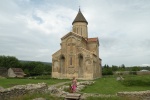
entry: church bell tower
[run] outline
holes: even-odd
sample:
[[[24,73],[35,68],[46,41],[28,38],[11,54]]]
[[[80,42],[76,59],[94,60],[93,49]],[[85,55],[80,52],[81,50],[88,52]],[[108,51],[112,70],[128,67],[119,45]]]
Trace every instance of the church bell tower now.
[[[60,49],[54,53],[53,52],[52,59],[52,77],[55,78],[66,79],[71,79],[72,77],[76,77],[77,79],[86,80],[92,80],[98,78],[100,78],[102,75],[101,60],[99,57],[99,41],[98,37],[94,37],[90,38],[88,36],[88,26],[87,28],[88,23],[87,21],[80,10],[80,8],[75,18],[72,23],[72,31],[67,33],[61,38]]]
[[[78,34],[84,38],[88,38],[88,28],[87,27],[88,23],[84,16],[83,15],[80,10],[80,7],[77,15],[72,23],[73,26],[72,31]]]

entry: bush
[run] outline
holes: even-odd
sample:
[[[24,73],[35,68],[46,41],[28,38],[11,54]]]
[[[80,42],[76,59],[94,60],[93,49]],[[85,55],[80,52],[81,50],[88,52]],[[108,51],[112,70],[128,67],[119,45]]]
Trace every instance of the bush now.
[[[126,86],[150,86],[150,80],[142,80],[134,79],[136,80],[128,79],[127,80],[123,80],[121,83]]]
[[[51,76],[49,75],[40,75],[40,76],[28,77],[30,79],[51,79]]]
[[[130,71],[129,74],[132,75],[137,75],[137,72],[135,71]]]

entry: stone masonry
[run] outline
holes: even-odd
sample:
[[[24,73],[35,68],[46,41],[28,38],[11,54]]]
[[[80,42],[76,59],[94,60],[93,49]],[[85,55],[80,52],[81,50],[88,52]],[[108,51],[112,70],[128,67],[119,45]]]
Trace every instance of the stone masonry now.
[[[79,11],[77,15],[72,24],[73,25],[72,30],[73,31],[69,32],[61,38],[61,42],[60,44],[61,48],[52,55],[52,77],[55,78],[65,79],[65,78],[69,79],[73,77],[75,77],[78,79],[87,80],[91,80],[102,77],[101,59],[99,56],[99,46],[100,46],[98,37],[90,38],[88,36],[88,26],[87,28],[88,23],[83,15],[79,8]]]
[[[17,85],[13,87],[5,89],[1,89],[0,92],[0,100],[11,100],[11,98],[18,96],[19,96],[30,93],[43,93],[47,91],[48,87],[46,83],[40,83],[36,84],[32,84],[22,85]]]

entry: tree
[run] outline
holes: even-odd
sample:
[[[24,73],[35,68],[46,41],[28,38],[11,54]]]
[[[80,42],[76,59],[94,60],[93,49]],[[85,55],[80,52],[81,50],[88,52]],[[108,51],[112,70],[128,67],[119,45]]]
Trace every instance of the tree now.
[[[27,75],[33,76],[37,75],[41,75],[45,74],[46,75],[50,75],[51,73],[52,68],[50,64],[46,64],[41,62],[37,62],[33,61],[35,62],[31,61],[33,62],[29,61],[31,62],[22,62],[22,68],[25,72]]]
[[[16,57],[10,56],[0,56],[0,67],[4,67],[7,68],[14,67],[12,68],[16,67],[19,68],[17,67],[21,67],[21,65],[19,61]]]
[[[44,74],[46,75],[50,75],[52,70],[52,66],[50,65],[45,65],[44,68]]]
[[[117,71],[118,70],[118,66],[114,65],[112,65],[112,71]]]
[[[102,75],[113,75],[112,68],[108,67],[110,66],[105,64],[103,68],[102,69]]]
[[[132,67],[131,71],[140,71],[140,67],[135,66],[133,67]]]
[[[119,71],[125,71],[125,65],[123,64],[119,67]]]
[[[44,71],[44,69],[42,65],[40,64],[38,64],[34,69],[34,74],[37,75],[42,75]]]

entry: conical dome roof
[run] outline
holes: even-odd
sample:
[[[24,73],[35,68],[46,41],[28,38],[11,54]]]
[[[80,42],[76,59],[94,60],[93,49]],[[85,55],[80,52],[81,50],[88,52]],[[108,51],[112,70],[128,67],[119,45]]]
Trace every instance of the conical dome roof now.
[[[81,12],[79,7],[79,11],[76,17],[72,23],[73,24],[76,22],[84,22],[88,24],[88,23],[82,13]]]

